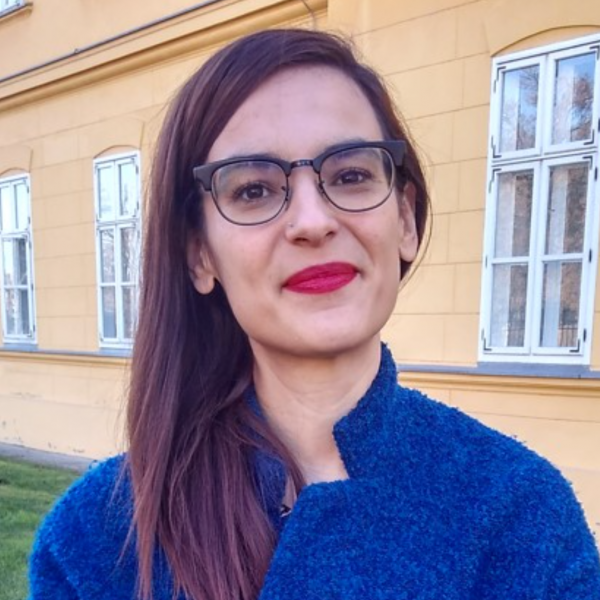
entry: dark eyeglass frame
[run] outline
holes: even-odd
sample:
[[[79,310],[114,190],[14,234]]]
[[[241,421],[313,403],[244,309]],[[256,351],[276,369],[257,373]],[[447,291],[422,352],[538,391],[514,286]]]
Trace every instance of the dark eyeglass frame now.
[[[218,212],[228,221],[236,225],[245,226],[259,225],[273,220],[280,214],[290,199],[290,192],[289,177],[294,168],[310,166],[318,177],[318,187],[320,191],[329,202],[343,212],[357,213],[370,211],[383,204],[389,198],[398,174],[394,170],[394,178],[391,183],[390,193],[377,204],[368,208],[348,209],[340,206],[333,201],[326,192],[321,177],[321,169],[324,161],[331,156],[340,152],[362,148],[374,148],[381,149],[387,152],[397,170],[403,167],[406,150],[406,142],[402,140],[387,140],[385,141],[360,141],[336,145],[331,147],[313,159],[299,159],[291,162],[286,160],[268,155],[253,155],[236,157],[213,162],[194,167],[193,172],[194,179],[202,186],[205,191],[210,192]],[[214,192],[212,183],[214,175],[219,168],[249,161],[263,161],[278,165],[284,173],[286,178],[286,192],[280,208],[273,216],[258,222],[246,223],[241,223],[232,219],[223,213]]]

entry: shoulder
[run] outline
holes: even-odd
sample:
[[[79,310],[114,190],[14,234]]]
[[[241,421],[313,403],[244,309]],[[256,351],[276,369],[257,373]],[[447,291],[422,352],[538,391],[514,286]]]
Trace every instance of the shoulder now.
[[[394,437],[407,436],[408,444],[418,451],[419,461],[418,474],[439,503],[441,513],[445,511],[463,523],[463,533],[474,526],[483,537],[489,553],[485,565],[492,582],[511,572],[513,591],[526,589],[531,578],[530,568],[546,569],[550,587],[557,592],[551,598],[584,598],[592,590],[600,591],[600,568],[597,549],[583,512],[570,484],[555,466],[519,441],[490,428],[459,410],[435,401],[416,391],[399,388],[396,404],[410,404],[411,410],[395,425]],[[587,591],[579,596],[571,592],[577,587]]]
[[[398,387],[393,401],[388,404],[388,420],[391,425],[385,438],[396,495],[404,500],[409,489],[413,494],[415,511],[427,506],[429,530],[438,531],[440,539],[454,536],[456,545],[470,546],[472,555],[479,556],[480,598],[537,597],[545,584],[550,599],[600,598],[600,567],[597,548],[581,507],[570,484],[555,466],[519,441],[490,428],[459,410],[433,400],[418,391]],[[498,581],[505,580],[506,595],[498,595]]]
[[[98,586],[104,585],[103,574],[109,577],[123,553],[132,518],[133,506],[125,456],[118,456],[102,462],[93,464],[83,476],[74,483],[56,503],[44,520],[37,533],[30,561],[30,580],[33,598],[54,597],[47,586],[48,581],[57,586],[68,585],[79,592],[95,580]]]
[[[519,441],[487,426],[457,409],[430,399],[418,391],[399,388],[395,400],[390,406],[393,413],[387,446],[394,448],[389,451],[395,475],[411,459],[410,477],[445,499],[444,504],[463,510],[468,506],[469,512],[483,520],[502,520],[524,507],[538,507],[529,514],[537,518],[543,514],[548,521],[545,527],[551,529],[562,524],[569,530],[574,522],[583,527],[582,512],[569,483],[555,466]]]
[[[470,469],[483,470],[495,478],[507,476],[514,478],[520,471],[541,470],[553,479],[560,473],[548,461],[516,439],[489,427],[458,409],[431,399],[419,391],[406,388],[398,387],[394,400],[390,405],[390,412],[398,415],[390,418],[393,423],[391,435],[407,437],[411,444],[419,448],[423,459],[430,459],[438,463],[441,470],[445,464],[448,469],[464,467]]]
[[[119,514],[125,517],[131,514],[131,505],[130,484],[124,455],[120,455],[101,462],[93,463],[85,473],[77,480],[71,486],[56,503],[45,519],[40,530],[40,534],[45,534],[52,538],[59,536],[65,536],[65,531],[80,525],[79,521],[86,522],[88,531],[93,525],[102,526],[107,518],[113,518]]]

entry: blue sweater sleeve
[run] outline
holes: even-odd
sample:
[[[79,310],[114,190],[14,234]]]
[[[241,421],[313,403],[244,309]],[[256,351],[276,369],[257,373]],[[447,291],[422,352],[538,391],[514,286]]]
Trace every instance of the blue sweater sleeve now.
[[[30,583],[29,600],[78,600],[78,596],[68,580],[66,574],[62,568],[60,563],[54,555],[44,532],[40,531],[30,559],[30,574],[29,579]]]
[[[597,547],[585,521],[584,515],[577,501],[573,497],[570,502],[566,498],[565,513],[565,525],[570,528],[559,539],[560,546],[557,553],[548,593],[548,600],[600,600],[600,564]]]
[[[503,600],[519,598],[533,598],[541,600],[600,600],[600,567],[597,547],[587,525],[583,512],[568,482],[553,467],[541,468],[532,473],[529,469],[516,474],[511,484],[521,490],[515,498],[513,493],[512,508],[497,525],[496,534],[491,541],[487,563],[482,567],[481,588],[475,596],[481,600]]]
[[[109,598],[113,600],[129,600],[134,597],[135,579],[135,560],[130,548],[128,552],[124,552],[130,522],[131,504],[127,488],[122,486],[116,487],[119,477],[121,461],[118,457],[92,467],[62,496],[44,520],[37,534],[30,560],[30,600],[88,600],[92,598]]]

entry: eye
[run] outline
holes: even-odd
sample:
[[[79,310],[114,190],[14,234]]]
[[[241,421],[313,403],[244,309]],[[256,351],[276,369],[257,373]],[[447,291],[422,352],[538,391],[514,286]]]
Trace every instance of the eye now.
[[[369,189],[382,180],[382,169],[386,162],[386,156],[380,148],[362,147],[338,151],[330,155],[322,163],[321,174],[323,183],[331,188],[337,188],[339,192],[358,193]]]
[[[221,204],[234,204],[241,208],[250,208],[280,201],[285,196],[286,184],[285,174],[277,164],[267,161],[257,161],[250,160],[227,165],[219,169],[215,175],[214,182],[214,188]]]
[[[356,167],[347,167],[330,174],[327,179],[326,185],[330,187],[348,188],[367,185],[374,181],[374,175],[370,170]]]
[[[373,178],[372,174],[367,170],[356,168],[347,168],[338,173],[331,183],[334,185],[355,185],[365,183]]]
[[[232,199],[235,201],[240,201],[251,202],[268,199],[273,194],[273,190],[261,182],[251,182],[238,187],[232,194]]]

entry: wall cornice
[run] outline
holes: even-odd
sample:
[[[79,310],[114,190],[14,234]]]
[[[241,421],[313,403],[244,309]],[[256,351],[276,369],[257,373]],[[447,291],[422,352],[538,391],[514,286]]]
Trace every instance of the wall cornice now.
[[[483,392],[490,392],[557,396],[590,397],[596,399],[600,402],[600,379],[537,378],[533,377],[503,376],[479,375],[468,373],[420,373],[408,371],[402,371],[398,377],[401,384],[408,387],[421,388],[463,390]]]
[[[327,0],[273,0],[269,3],[255,0],[240,0],[215,5],[210,12],[199,10],[195,13],[135,34],[113,38],[105,44],[99,45],[92,50],[83,52],[75,52],[57,61],[51,61],[45,66],[28,70],[19,75],[5,77],[0,83],[0,111],[6,110],[113,77],[132,71],[149,67],[168,60],[201,51],[247,33],[310,17],[309,9],[314,14],[326,12]]]

